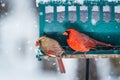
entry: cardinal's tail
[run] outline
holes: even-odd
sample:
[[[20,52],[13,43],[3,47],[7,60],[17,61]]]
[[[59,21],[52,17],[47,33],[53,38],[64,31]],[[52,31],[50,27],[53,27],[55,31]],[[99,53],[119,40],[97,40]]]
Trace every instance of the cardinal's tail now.
[[[61,73],[65,73],[65,68],[61,57],[57,57],[58,65],[61,72]]]
[[[113,48],[114,46],[110,44],[104,43],[105,42],[96,41],[96,44],[99,45],[111,47]]]

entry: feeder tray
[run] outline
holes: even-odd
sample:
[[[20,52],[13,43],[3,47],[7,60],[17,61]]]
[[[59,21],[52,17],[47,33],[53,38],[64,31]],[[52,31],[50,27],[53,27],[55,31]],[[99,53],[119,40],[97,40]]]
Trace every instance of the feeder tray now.
[[[94,39],[104,42],[109,43],[115,46],[115,49],[110,49],[106,47],[99,46],[98,45],[97,50],[92,50],[86,53],[88,59],[89,58],[93,58],[104,57],[102,58],[110,57],[117,58],[115,57],[120,57],[119,55],[120,53],[120,22],[117,22],[115,19],[115,6],[120,6],[120,1],[114,1],[114,0],[110,2],[106,0],[84,0],[83,4],[78,3],[73,0],[67,0],[63,2],[61,1],[63,0],[59,0],[57,1],[51,0],[48,2],[44,2],[44,0],[42,1],[40,1],[38,5],[39,5],[39,33],[40,31],[39,36],[47,35],[47,36],[57,40],[61,44],[64,49],[69,48],[66,42],[66,39],[62,34],[66,29],[72,26],[73,28],[77,28],[79,31],[88,35]],[[92,17],[92,10],[93,6],[98,6],[99,10],[99,21],[97,21],[95,25],[91,23]],[[65,8],[65,12],[64,10],[65,16],[64,15],[65,19],[63,22],[59,22],[57,19],[57,7],[59,7],[60,6],[64,6]],[[86,22],[82,22],[80,19],[81,15],[80,17],[81,10],[80,9],[81,6],[87,6],[88,12],[88,18]],[[53,8],[53,21],[49,22],[45,21],[47,13],[46,15],[46,10],[45,10],[47,6],[52,6]],[[110,8],[110,10],[111,20],[107,22],[103,20],[103,7],[105,6],[109,6]],[[76,21],[72,22],[69,21],[69,7],[71,6],[75,6],[76,8],[76,19],[77,17]],[[80,55],[84,53],[79,52],[74,55],[72,55],[70,54],[72,50],[70,49],[66,49],[69,50],[65,53],[68,53],[68,56],[64,56],[67,58],[82,58]],[[117,25],[117,29],[116,27]],[[39,53],[38,54],[39,56]]]

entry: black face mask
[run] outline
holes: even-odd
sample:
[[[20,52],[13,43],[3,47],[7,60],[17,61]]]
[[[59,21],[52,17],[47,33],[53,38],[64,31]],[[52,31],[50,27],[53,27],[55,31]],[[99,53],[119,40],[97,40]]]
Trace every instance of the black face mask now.
[[[64,31],[69,34],[66,36],[68,40],[70,33],[70,31]]]

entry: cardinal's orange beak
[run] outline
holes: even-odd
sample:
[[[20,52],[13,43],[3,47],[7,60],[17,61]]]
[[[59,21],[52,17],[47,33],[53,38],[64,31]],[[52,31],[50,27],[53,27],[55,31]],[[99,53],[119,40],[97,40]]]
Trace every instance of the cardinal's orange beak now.
[[[64,36],[68,36],[68,33],[66,32],[63,33]]]
[[[38,42],[36,42],[35,46],[40,46],[40,43]]]

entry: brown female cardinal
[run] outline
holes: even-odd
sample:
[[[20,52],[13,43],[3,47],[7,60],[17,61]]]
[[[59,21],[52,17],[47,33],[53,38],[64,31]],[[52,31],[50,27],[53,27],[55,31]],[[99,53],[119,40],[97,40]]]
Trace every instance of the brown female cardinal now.
[[[93,39],[88,36],[85,34],[81,33],[76,30],[72,28],[68,29],[63,33],[63,35],[68,37],[67,40],[68,45],[74,50],[77,52],[87,52],[91,49],[93,49],[97,46],[95,45],[99,45],[113,47],[111,44],[107,44]]]
[[[36,46],[41,46],[43,52],[46,52],[44,53],[50,57],[56,57],[58,62],[58,65],[60,69],[61,73],[65,73],[65,70],[64,65],[62,59],[62,57],[61,57],[63,53],[65,53],[64,49],[63,49],[57,41],[51,38],[45,36],[41,36],[43,37],[38,38],[36,42]]]

